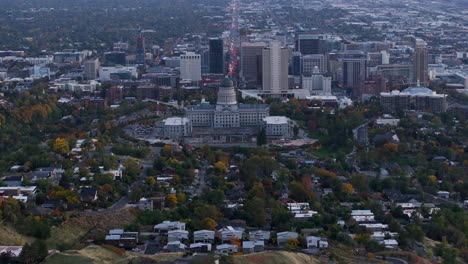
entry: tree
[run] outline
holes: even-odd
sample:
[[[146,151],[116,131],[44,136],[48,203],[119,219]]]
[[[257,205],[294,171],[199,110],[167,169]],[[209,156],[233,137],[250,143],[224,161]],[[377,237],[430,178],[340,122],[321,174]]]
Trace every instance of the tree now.
[[[55,139],[53,146],[53,151],[61,155],[63,155],[67,154],[70,150],[69,144],[68,141],[63,138],[59,137]]]
[[[23,247],[22,251],[19,257],[22,263],[39,263],[47,257],[48,253],[47,246],[44,241],[40,240],[35,240],[31,245],[27,243]]]
[[[168,194],[166,199],[169,207],[176,207],[178,202],[176,194]]]
[[[146,177],[145,181],[148,185],[153,186],[158,182],[156,181],[155,177],[151,176],[147,176],[149,177]]]
[[[217,223],[214,219],[210,218],[205,218],[203,221],[203,228],[207,230],[210,230],[215,231],[216,229]]]
[[[225,163],[221,161],[219,161],[215,163],[214,166],[216,174],[221,175],[223,175],[227,173],[227,167]]]
[[[285,246],[284,246],[286,251],[290,251],[295,248],[298,247],[299,243],[299,240],[295,238],[291,238],[289,239],[285,242]]]
[[[353,185],[349,183],[346,183],[342,185],[342,192],[347,195],[352,195],[354,193],[354,189]]]
[[[127,182],[131,182],[135,181],[140,172],[140,167],[137,161],[133,159],[128,159],[124,161],[124,164],[123,164],[125,168],[124,171],[125,176],[127,176],[126,179]]]

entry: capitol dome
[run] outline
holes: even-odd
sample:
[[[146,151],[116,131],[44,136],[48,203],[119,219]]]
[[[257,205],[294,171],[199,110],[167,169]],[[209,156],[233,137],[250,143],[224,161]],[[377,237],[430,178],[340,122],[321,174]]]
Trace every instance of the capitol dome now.
[[[237,103],[235,90],[234,86],[234,82],[228,77],[226,77],[222,82],[219,88],[217,99],[217,105],[236,105]]]
[[[408,93],[411,95],[426,95],[431,94],[434,92],[430,89],[425,87],[418,86],[414,86],[416,87],[410,87],[403,90],[403,92]]]

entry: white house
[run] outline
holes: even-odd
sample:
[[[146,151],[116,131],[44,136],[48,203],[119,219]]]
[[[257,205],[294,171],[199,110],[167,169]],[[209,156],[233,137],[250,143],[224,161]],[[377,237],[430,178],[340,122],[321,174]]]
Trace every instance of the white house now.
[[[184,252],[187,246],[179,241],[171,241],[170,243],[169,241],[165,247],[165,249],[169,251],[170,252]]]
[[[161,234],[166,234],[171,230],[185,230],[185,223],[177,221],[172,222],[170,221],[163,221],[163,222],[154,226],[154,231]]]
[[[307,244],[307,248],[328,248],[328,241],[325,239],[320,237],[312,236],[307,236],[306,238]]]
[[[296,239],[298,238],[298,234],[299,233],[295,232],[286,231],[284,232],[277,233],[277,242],[279,246],[283,246],[289,239]]]
[[[168,241],[170,242],[175,241],[179,241],[183,242],[188,241],[188,238],[189,232],[185,230],[171,230],[167,232],[168,236]]]
[[[219,231],[221,235],[221,239],[223,243],[224,242],[229,241],[233,239],[237,239],[241,240],[243,235],[243,228],[242,230],[238,228],[239,229],[235,229],[231,226],[226,226],[228,227],[225,227]]]
[[[256,230],[258,231],[250,231],[249,234],[249,239],[252,241],[257,241],[261,240],[264,241],[268,241],[270,238],[270,232],[268,231]]]
[[[212,246],[211,243],[193,243],[192,245],[191,243],[189,247],[191,252],[196,252],[203,253],[210,252],[212,250]]]
[[[216,251],[221,254],[231,254],[236,253],[238,252],[238,248],[237,245],[227,244],[221,244],[216,247]]]
[[[251,253],[264,251],[264,242],[263,240],[260,240],[256,241],[243,241],[242,244],[242,250],[244,254],[249,254]]]
[[[208,243],[213,243],[214,241],[215,232],[210,230],[198,230],[193,233],[194,237],[194,241],[195,243],[199,242]]]

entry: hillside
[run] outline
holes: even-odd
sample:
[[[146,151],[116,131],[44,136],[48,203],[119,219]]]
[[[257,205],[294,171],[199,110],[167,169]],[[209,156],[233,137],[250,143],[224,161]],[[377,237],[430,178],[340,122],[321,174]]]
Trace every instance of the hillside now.
[[[247,255],[235,256],[234,263],[239,264],[260,264],[264,263],[275,264],[317,264],[321,262],[317,258],[300,253],[296,253],[283,251],[268,251],[266,252],[251,254]]]
[[[21,245],[26,244],[24,243],[30,242],[35,239],[30,237],[22,235],[18,233],[12,228],[8,226],[1,224],[0,227],[0,245],[12,246]]]

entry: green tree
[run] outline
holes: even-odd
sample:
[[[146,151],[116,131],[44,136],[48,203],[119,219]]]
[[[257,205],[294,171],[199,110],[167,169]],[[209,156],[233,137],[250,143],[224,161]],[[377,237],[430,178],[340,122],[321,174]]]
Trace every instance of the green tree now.
[[[47,257],[48,253],[47,245],[46,245],[44,241],[40,240],[35,240],[31,245],[27,243],[23,247],[23,249],[19,257],[22,263],[39,263]]]
[[[266,131],[263,127],[262,130],[261,128],[257,135],[257,145],[260,146],[267,144],[267,138]]]

